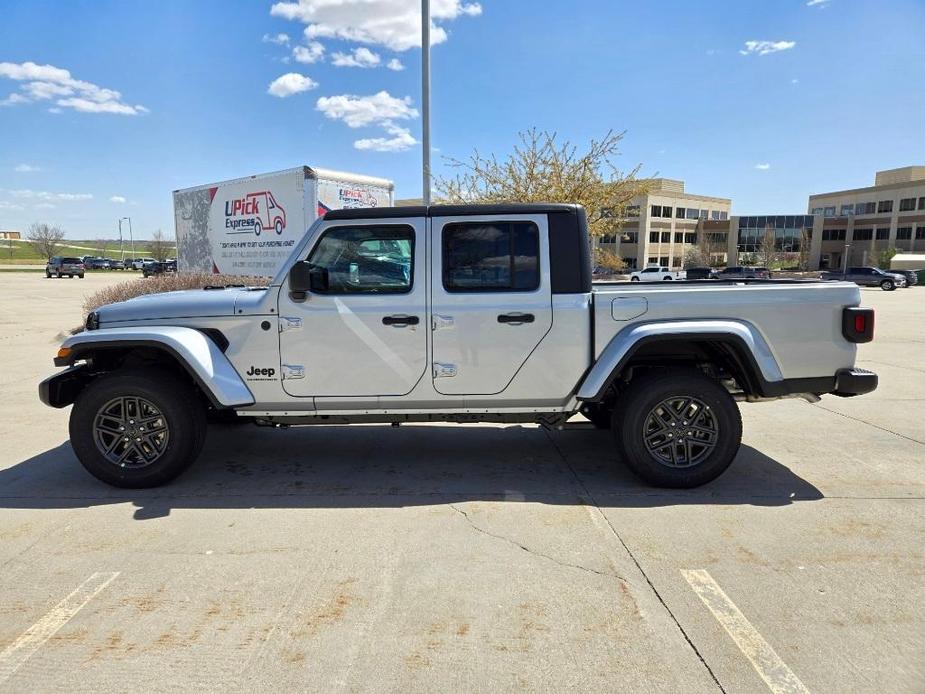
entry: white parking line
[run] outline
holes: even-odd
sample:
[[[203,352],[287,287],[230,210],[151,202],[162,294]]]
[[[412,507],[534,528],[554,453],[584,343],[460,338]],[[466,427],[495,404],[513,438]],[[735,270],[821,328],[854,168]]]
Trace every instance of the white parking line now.
[[[93,598],[118,576],[120,572],[98,572],[93,574],[4,650],[0,655],[0,683],[4,682],[52,636],[72,618]]]
[[[758,632],[714,580],[706,570],[682,570],[681,573],[696,593],[717,619],[768,686],[776,694],[808,694],[809,690],[780,658],[771,646]]]

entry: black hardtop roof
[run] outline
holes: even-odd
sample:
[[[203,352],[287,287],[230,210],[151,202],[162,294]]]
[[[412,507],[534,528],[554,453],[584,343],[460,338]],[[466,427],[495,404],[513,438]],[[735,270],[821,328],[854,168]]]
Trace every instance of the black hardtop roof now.
[[[554,212],[576,213],[580,208],[578,204],[556,203],[499,203],[495,204],[452,204],[425,206],[421,205],[413,206],[357,208],[331,210],[325,214],[324,219],[329,220],[374,219],[387,218],[457,216],[518,214],[538,214]]]

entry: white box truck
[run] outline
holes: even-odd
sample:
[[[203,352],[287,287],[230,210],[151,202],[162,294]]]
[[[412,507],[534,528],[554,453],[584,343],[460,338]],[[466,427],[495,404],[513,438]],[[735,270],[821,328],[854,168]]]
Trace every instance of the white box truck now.
[[[392,206],[394,183],[387,179],[304,166],[296,168],[177,190],[173,194],[179,271],[267,276],[273,276],[315,219],[332,209]]]

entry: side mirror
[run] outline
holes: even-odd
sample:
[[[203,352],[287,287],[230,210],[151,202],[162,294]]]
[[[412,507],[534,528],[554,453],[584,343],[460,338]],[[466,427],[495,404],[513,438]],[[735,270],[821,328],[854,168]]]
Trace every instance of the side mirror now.
[[[301,300],[305,299],[308,291],[323,293],[327,291],[329,286],[328,270],[303,260],[294,264],[289,273],[289,289],[294,299]]]

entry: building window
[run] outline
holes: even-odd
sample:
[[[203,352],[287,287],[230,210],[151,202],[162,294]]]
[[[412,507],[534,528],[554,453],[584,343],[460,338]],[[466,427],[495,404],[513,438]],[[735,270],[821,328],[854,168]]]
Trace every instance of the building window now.
[[[638,244],[638,232],[625,232],[623,235],[623,243],[632,244]]]
[[[637,205],[627,205],[625,209],[625,213],[626,217],[637,218],[640,216],[640,207],[637,203]]]
[[[659,265],[662,266],[668,266],[669,262],[669,257],[667,256],[663,256],[659,258]]]
[[[650,213],[652,217],[661,217],[661,205],[652,205],[650,208]]]
[[[854,213],[854,204],[842,204],[840,210],[840,216],[852,216]]]
[[[469,222],[448,224],[443,228],[442,237],[443,259],[443,286],[449,292],[505,292],[532,291],[538,289],[540,282],[539,259],[539,235],[537,226],[531,222]]]
[[[678,244],[683,243],[684,237],[684,236],[683,232],[675,232],[674,237],[674,243]]]
[[[710,212],[706,209],[701,209],[699,212],[699,219],[708,219],[709,213]]]
[[[824,229],[822,239],[824,241],[844,241],[846,238],[846,229]]]
[[[814,215],[820,215],[824,213],[824,207],[815,207],[811,209],[811,214]]]
[[[679,219],[681,219],[685,218],[686,211],[684,207],[677,207],[675,210],[675,217]]]
[[[863,229],[855,229],[853,235],[853,241],[868,241],[872,240],[873,236],[873,228],[865,228]]]
[[[671,239],[671,232],[661,232],[661,239],[660,239],[662,243],[670,243]]]
[[[723,221],[727,221],[728,219],[728,212],[726,211],[721,211],[720,214],[720,220]]]
[[[684,233],[684,242],[688,244],[697,244],[697,233]]]
[[[835,211],[836,209],[834,205],[829,207],[825,207],[823,213],[824,217],[830,218],[835,216]]]
[[[878,228],[876,231],[876,240],[889,240],[889,228]]]
[[[925,210],[925,197],[920,197],[918,200],[918,209],[921,210]]]
[[[916,240],[920,240],[925,239],[925,226],[918,226],[916,230],[916,234],[915,236]]]
[[[649,242],[652,243],[658,243],[659,241],[659,234],[657,231],[653,231],[649,233]]]
[[[902,227],[897,229],[896,240],[911,240],[912,236],[912,227]]]
[[[617,241],[617,235],[614,233],[607,233],[602,235],[600,241],[604,244],[615,244]]]
[[[874,214],[876,210],[876,203],[872,202],[867,202],[863,203],[857,203],[855,206],[855,215]]]
[[[649,257],[647,260],[647,265],[649,266],[653,266],[658,265],[658,260],[660,260],[656,257]]]
[[[678,268],[681,266],[682,260],[680,257],[674,257],[672,260],[672,266],[676,268]]]
[[[686,213],[686,219],[699,219],[699,211],[694,208],[687,208]]]
[[[709,243],[719,245],[726,245],[728,238],[727,234],[721,233],[717,233],[713,232],[707,234],[707,239]]]
[[[628,269],[636,269],[637,265],[637,258],[633,257],[623,257],[622,259]]]
[[[893,200],[883,200],[878,202],[877,209],[877,213],[887,213],[892,212],[893,208]]]
[[[913,198],[900,199],[899,211],[911,211],[915,210],[916,204],[916,200],[917,199]]]

